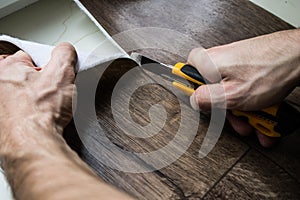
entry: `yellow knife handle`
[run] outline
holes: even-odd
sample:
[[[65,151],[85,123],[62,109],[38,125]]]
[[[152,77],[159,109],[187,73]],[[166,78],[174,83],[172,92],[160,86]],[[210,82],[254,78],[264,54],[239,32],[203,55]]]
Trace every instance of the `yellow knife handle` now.
[[[182,63],[177,63],[173,68],[172,73],[177,75],[178,76],[183,78],[194,83],[195,83],[200,86],[201,85],[205,84],[206,82],[204,78],[198,71],[197,69],[190,65]]]
[[[236,116],[246,117],[250,125],[252,126],[263,134],[272,137],[279,137],[282,135],[275,130],[277,123],[277,117],[276,117],[279,106],[278,105],[268,108],[264,109],[260,111],[252,112],[246,112],[235,110],[231,112]],[[183,63],[177,63],[173,68],[172,73],[187,80],[197,84],[198,86],[208,83],[202,75],[198,71],[197,69],[190,65]],[[194,93],[194,89],[177,82],[173,82],[174,86],[184,92],[186,95],[190,96]]]
[[[187,95],[187,96],[191,96],[195,91],[194,89],[187,86],[178,82],[175,82],[174,80],[173,85],[173,86],[177,88]]]
[[[277,125],[278,124],[276,115],[271,115],[274,113],[267,113],[263,111],[245,112],[237,110],[232,110],[232,114],[239,117],[246,117],[249,124],[261,133],[267,136],[272,137],[281,137],[281,134],[275,130],[275,128]],[[274,110],[278,110],[278,106],[274,106],[267,109]]]

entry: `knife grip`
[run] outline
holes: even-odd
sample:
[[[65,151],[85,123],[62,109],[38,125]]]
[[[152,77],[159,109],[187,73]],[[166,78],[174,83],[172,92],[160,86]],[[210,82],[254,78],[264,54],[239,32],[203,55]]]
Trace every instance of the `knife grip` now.
[[[203,77],[198,71],[197,69],[190,65],[182,63],[177,63],[173,68],[172,73],[176,75],[194,83],[200,86],[201,85],[206,84],[206,80]]]
[[[250,112],[245,112],[236,110],[232,110],[233,115],[241,117],[246,117],[250,125],[263,134],[270,137],[281,137],[281,134],[275,130],[277,123],[277,119],[276,115],[280,105],[276,105],[271,107],[264,109],[260,111]],[[172,73],[194,83],[200,86],[209,83],[198,71],[196,68],[188,64],[181,63],[177,63],[173,68]],[[194,91],[193,89],[186,86],[177,82],[173,82],[174,86],[182,91],[187,95],[191,96]]]
[[[250,125],[261,133],[267,136],[276,138],[277,137],[281,137],[281,134],[275,130],[275,129],[277,125],[277,120],[276,114],[280,106],[276,105],[266,109],[264,109],[261,111],[249,111],[245,112],[237,110],[232,110],[232,114],[238,117],[246,117],[248,122]],[[264,112],[269,110],[272,112]]]
[[[173,84],[173,86],[180,90],[188,96],[191,96],[195,91],[194,89],[187,86],[178,82],[174,81]]]

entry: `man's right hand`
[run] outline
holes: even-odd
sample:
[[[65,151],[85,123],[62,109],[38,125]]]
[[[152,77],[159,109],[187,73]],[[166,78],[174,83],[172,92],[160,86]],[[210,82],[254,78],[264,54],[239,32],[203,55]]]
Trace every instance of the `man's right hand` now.
[[[212,101],[218,105],[218,101],[226,100],[226,108],[247,111],[254,111],[271,106],[280,102],[300,83],[300,30],[292,30],[288,31],[283,31],[238,42],[205,50],[203,49],[195,49],[189,54],[188,63],[196,67],[202,75],[212,83],[208,85],[200,86],[191,97],[191,104],[194,109],[208,110],[211,106]],[[242,135],[249,135],[252,131],[252,127],[243,121],[235,117],[229,113],[227,117],[234,129]],[[258,137],[261,144],[266,147],[273,145],[273,139],[258,133]],[[213,66],[209,65],[206,63],[213,63]]]

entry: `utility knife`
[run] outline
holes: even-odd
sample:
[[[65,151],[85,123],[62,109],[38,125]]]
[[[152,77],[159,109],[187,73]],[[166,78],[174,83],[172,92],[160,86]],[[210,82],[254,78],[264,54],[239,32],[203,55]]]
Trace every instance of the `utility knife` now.
[[[250,125],[261,133],[267,136],[275,138],[281,137],[289,134],[299,128],[300,117],[300,113],[293,107],[289,104],[284,101],[277,105],[257,111],[247,111],[231,110],[232,114],[236,116],[241,117],[248,121]],[[130,55],[139,65],[143,69],[159,75],[165,79],[172,82],[173,86],[177,88],[186,94],[186,95],[191,96],[198,87],[204,84],[209,84],[209,82],[200,74],[196,68],[191,65],[184,63],[177,63],[174,65],[170,65],[159,62],[135,52]],[[188,81],[192,83],[192,86],[184,83],[183,79]],[[150,64],[156,64],[154,65],[148,65]]]

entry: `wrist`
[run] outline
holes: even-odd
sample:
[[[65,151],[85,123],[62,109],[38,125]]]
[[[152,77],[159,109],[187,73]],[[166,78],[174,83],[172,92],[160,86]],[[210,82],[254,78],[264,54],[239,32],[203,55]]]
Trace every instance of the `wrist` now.
[[[282,70],[286,71],[285,78],[286,76],[286,83],[284,84],[289,85],[295,87],[300,85],[300,29],[294,29],[292,30],[282,31],[274,34],[275,38],[274,39],[278,41],[278,44],[274,46],[276,47],[277,46],[282,47],[278,50],[282,52],[282,58],[280,61],[285,64],[282,64],[282,68],[287,68],[288,70],[284,69]]]
[[[289,37],[291,44],[291,45],[295,47],[294,52],[296,53],[295,56],[295,65],[294,72],[290,72],[293,73],[295,73],[295,77],[294,82],[295,82],[295,86],[300,86],[300,29],[297,29],[289,31]]]
[[[25,126],[21,124],[11,129],[14,134],[19,133],[20,134],[18,139],[13,139],[11,143],[3,143],[5,145],[0,147],[0,152],[1,164],[4,170],[8,180],[17,198],[28,199],[53,199],[52,195],[56,196],[66,196],[74,194],[74,188],[79,197],[86,189],[81,190],[81,188],[87,186],[90,192],[94,192],[103,184],[97,176],[79,157],[75,152],[71,150],[64,140],[62,136],[58,133],[56,128],[51,128],[51,126],[44,126],[35,122],[27,122],[30,123]],[[56,177],[55,186],[52,181],[53,177]],[[40,198],[31,198],[35,196]],[[21,140],[22,137],[24,141]],[[89,186],[94,186],[90,188]],[[65,198],[57,198],[61,199]]]
[[[31,132],[31,135],[23,135],[24,141],[22,142],[20,138],[18,140],[14,140],[8,145],[1,146],[0,151],[1,165],[5,172],[7,178],[17,198],[32,199],[31,196],[40,196],[44,198],[35,198],[38,199],[46,199],[52,195],[51,189],[58,188],[56,192],[65,193],[63,188],[67,188],[73,183],[74,179],[71,181],[70,176],[75,177],[77,173],[81,173],[85,175],[79,176],[77,182],[81,184],[86,179],[96,179],[96,175],[82,162],[75,152],[72,151],[66,143],[61,135],[57,133],[54,127],[51,132],[51,127],[50,126],[46,133],[44,128],[40,128],[40,125],[34,124],[30,124],[30,128],[21,129],[17,128],[11,129],[14,131],[22,130],[22,134]],[[56,182],[57,186],[55,186],[50,182],[46,182],[56,176],[57,176]]]
[[[2,127],[0,131],[0,157],[4,159],[9,158],[14,159],[21,158],[27,154],[38,153],[43,149],[48,146],[52,148],[59,139],[60,135],[62,131],[60,127],[55,127],[52,118],[47,116],[41,117],[43,115],[34,115],[21,119],[6,119],[5,123],[1,123]]]

